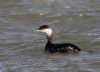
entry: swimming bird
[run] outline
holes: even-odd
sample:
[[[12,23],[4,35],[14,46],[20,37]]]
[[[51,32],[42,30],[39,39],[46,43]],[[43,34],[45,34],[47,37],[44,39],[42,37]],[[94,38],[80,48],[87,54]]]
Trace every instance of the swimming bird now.
[[[53,53],[57,52],[64,53],[71,53],[69,52],[75,53],[81,51],[81,49],[77,46],[71,43],[66,43],[56,44],[52,42],[52,27],[51,29],[49,25],[43,25],[39,27],[36,31],[45,33],[47,38],[47,42],[45,46],[45,51],[48,52]]]

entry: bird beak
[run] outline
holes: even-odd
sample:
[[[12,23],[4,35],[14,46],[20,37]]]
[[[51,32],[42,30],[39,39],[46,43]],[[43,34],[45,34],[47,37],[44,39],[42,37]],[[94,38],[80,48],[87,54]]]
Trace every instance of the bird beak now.
[[[38,30],[33,30],[35,31],[31,31],[34,32],[41,32]]]
[[[39,32],[41,31],[37,29],[36,31]]]
[[[44,32],[41,30],[37,29],[36,32]]]

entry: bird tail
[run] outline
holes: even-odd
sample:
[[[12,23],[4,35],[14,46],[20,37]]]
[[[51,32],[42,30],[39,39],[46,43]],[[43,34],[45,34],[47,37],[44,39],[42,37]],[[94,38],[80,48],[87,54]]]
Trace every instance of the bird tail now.
[[[79,51],[81,51],[81,49],[77,46],[75,44],[75,49]]]

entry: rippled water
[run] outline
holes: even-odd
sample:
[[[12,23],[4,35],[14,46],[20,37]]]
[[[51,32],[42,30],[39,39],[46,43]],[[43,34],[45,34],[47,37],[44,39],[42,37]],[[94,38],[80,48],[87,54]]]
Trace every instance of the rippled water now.
[[[100,1],[98,0],[0,0],[0,72],[100,72]],[[75,44],[79,46],[83,50],[78,54],[61,54],[55,53],[57,54],[48,54],[44,52],[44,48],[46,41],[44,34],[35,32],[36,29],[43,24],[47,24],[51,26],[53,29],[54,37],[54,42],[60,43],[61,42],[70,42]]]

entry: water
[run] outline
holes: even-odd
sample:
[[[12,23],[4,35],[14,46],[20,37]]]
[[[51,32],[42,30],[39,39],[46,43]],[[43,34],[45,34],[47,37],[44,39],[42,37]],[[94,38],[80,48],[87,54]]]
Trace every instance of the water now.
[[[99,72],[100,70],[100,1],[98,0],[0,0],[0,72]],[[49,54],[44,52],[44,48],[46,41],[44,34],[35,32],[36,29],[43,24],[47,24],[49,25],[53,28],[54,38],[54,42],[60,43],[61,42],[70,42],[75,44],[79,46],[82,50],[79,54],[58,54],[60,53],[53,54]]]

